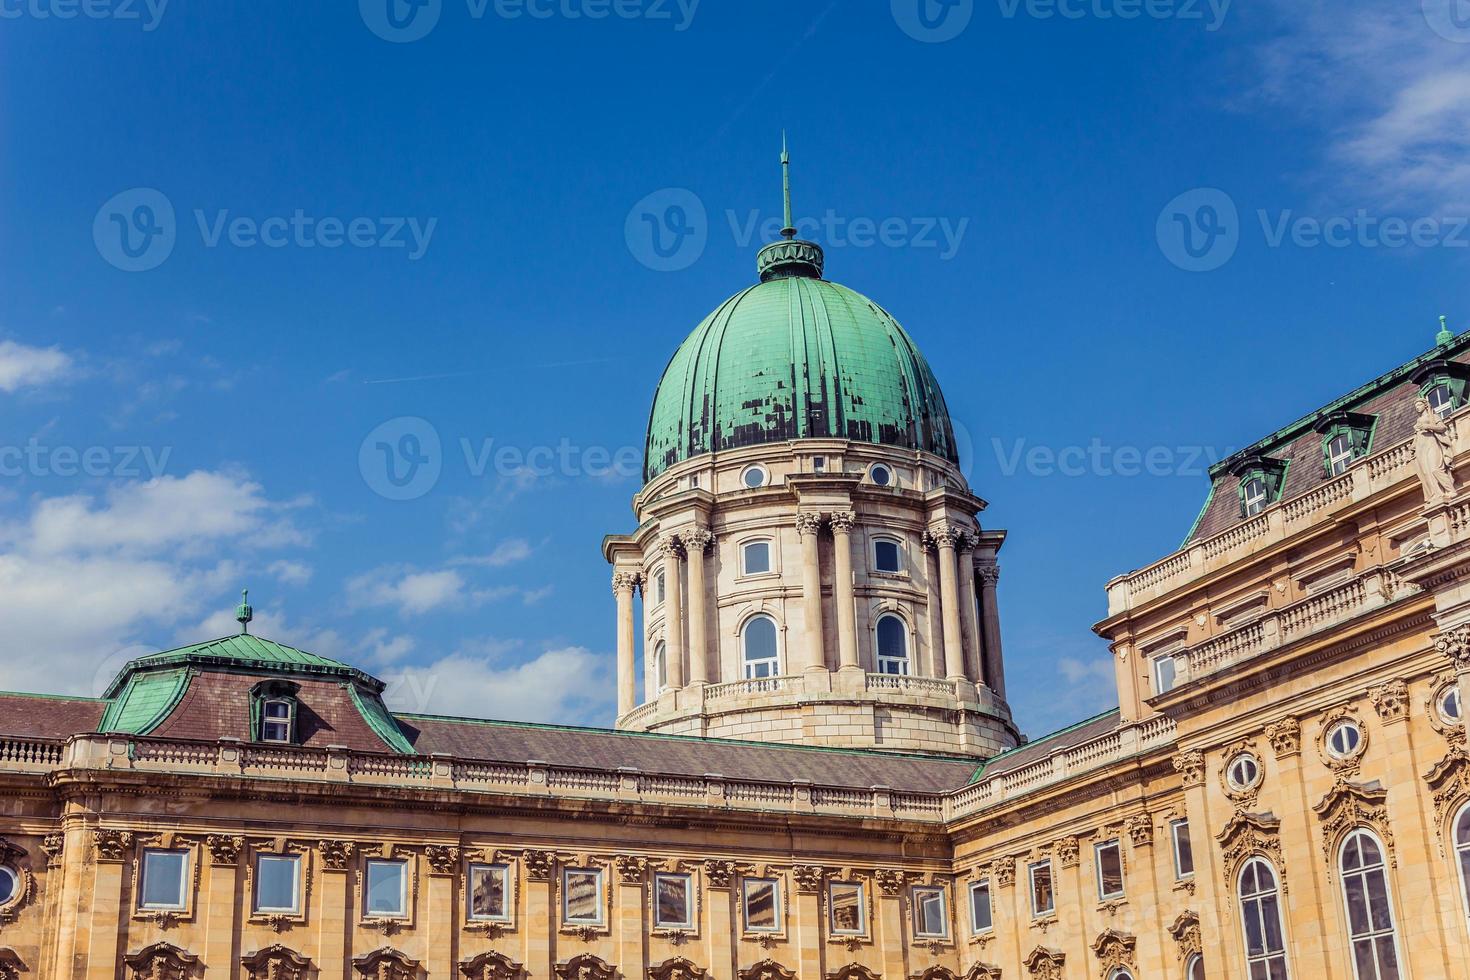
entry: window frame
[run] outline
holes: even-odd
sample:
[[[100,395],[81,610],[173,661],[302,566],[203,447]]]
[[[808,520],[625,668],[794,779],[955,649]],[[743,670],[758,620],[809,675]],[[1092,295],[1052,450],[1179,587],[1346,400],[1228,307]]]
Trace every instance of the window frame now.
[[[0,864],[0,873],[9,883],[10,887],[9,894],[0,900],[0,909],[7,908],[19,902],[22,897],[22,880],[19,870],[8,864]]]
[[[473,922],[494,922],[507,923],[513,921],[514,889],[512,870],[509,864],[497,863],[471,862],[466,869],[465,898],[466,918]],[[474,889],[477,873],[500,873],[502,885],[503,914],[499,915],[477,913],[475,910]]]
[[[868,480],[872,485],[888,489],[899,487],[899,479],[897,470],[892,466],[883,462],[874,462],[868,467],[867,476]],[[887,473],[887,480],[881,483],[877,478],[877,474],[880,470]]]
[[[144,911],[183,912],[189,909],[189,882],[193,857],[192,851],[187,848],[174,848],[150,847],[143,849],[140,859],[137,887],[137,909]],[[178,903],[160,903],[147,901],[146,896],[149,881],[153,874],[149,869],[150,857],[181,857],[178,873]]]
[[[1428,402],[1431,408],[1442,420],[1446,419],[1461,407],[1460,402],[1460,396],[1449,378],[1437,377],[1422,387],[1420,396]],[[1443,411],[1435,406],[1433,397],[1434,393],[1442,390],[1448,394],[1448,401],[1445,405]]]
[[[1045,918],[1056,914],[1056,885],[1053,866],[1050,858],[1027,864],[1027,877],[1029,892],[1029,903],[1033,919]],[[1043,869],[1046,871],[1050,902],[1049,907],[1043,908],[1038,906],[1037,881],[1037,872]]]
[[[1318,423],[1316,430],[1321,436],[1321,446],[1324,476],[1334,479],[1346,472],[1356,461],[1369,456],[1379,417],[1355,412],[1340,411],[1332,414]],[[1333,450],[1333,444],[1339,439],[1346,439],[1345,455]]]
[[[741,540],[739,545],[740,565],[740,577],[745,578],[774,575],[778,574],[775,562],[775,554],[774,539],[768,536],[760,536]],[[758,546],[765,546],[765,568],[761,570],[752,570],[748,560],[748,549]]]
[[[1227,762],[1225,770],[1226,781],[1231,789],[1237,792],[1249,792],[1260,785],[1264,777],[1263,769],[1260,760],[1253,754],[1249,752],[1239,752]],[[1245,762],[1249,762],[1255,771],[1253,777],[1248,781],[1236,779],[1236,768]]]
[[[1341,718],[1331,723],[1323,736],[1323,744],[1328,755],[1337,760],[1349,760],[1360,754],[1364,747],[1364,735],[1361,725],[1352,718]],[[1335,744],[1337,736],[1350,731],[1355,740],[1351,746],[1341,748]]]
[[[261,707],[259,741],[270,744],[295,744],[297,713],[297,701],[293,698],[274,696],[261,699]],[[286,733],[284,738],[274,738],[267,734],[271,726],[283,724],[282,719],[272,719],[269,714],[272,705],[284,706],[286,710],[285,724]]]
[[[1441,686],[1434,695],[1434,709],[1440,721],[1447,725],[1458,725],[1463,723],[1463,699],[1461,695],[1457,678]],[[1452,716],[1446,710],[1450,699],[1455,700],[1456,714]]]
[[[1347,952],[1356,980],[1383,980],[1379,956],[1379,941],[1387,937],[1398,974],[1402,978],[1404,961],[1398,935],[1399,921],[1394,909],[1394,899],[1392,885],[1389,879],[1389,862],[1383,841],[1370,828],[1359,826],[1345,834],[1337,849],[1337,867],[1339,883],[1339,894],[1343,901],[1344,922],[1348,938]],[[1369,911],[1369,929],[1363,933],[1354,934],[1349,889],[1349,878],[1361,878],[1364,886],[1364,900]],[[1377,864],[1370,867],[1365,863],[1358,868],[1350,870],[1344,866],[1349,845],[1359,838],[1365,838],[1371,842],[1377,853]],[[1373,929],[1371,917],[1372,898],[1368,891],[1369,879],[1375,871],[1381,880],[1383,891],[1382,902],[1388,918],[1387,929]],[[1373,976],[1360,973],[1356,948],[1361,941],[1367,941],[1374,951]]]
[[[561,872],[561,920],[564,925],[603,927],[607,926],[607,878],[605,869],[598,867],[564,867]],[[580,876],[590,876],[595,880],[594,897],[596,918],[575,917],[571,914],[569,906],[572,896],[569,882],[573,875]]]
[[[1185,980],[1204,980],[1204,959],[1202,953],[1193,953],[1186,962],[1185,969]]]
[[[1151,657],[1151,662],[1155,691],[1156,695],[1166,694],[1178,687],[1179,681],[1178,662],[1174,653],[1166,653]],[[1161,668],[1167,661],[1171,670],[1170,682],[1165,686],[1161,673]]]
[[[673,872],[656,872],[651,879],[651,898],[653,925],[654,929],[677,930],[693,930],[696,925],[697,914],[695,885],[693,875],[689,873]],[[685,917],[678,921],[664,921],[661,916],[659,883],[666,880],[676,880],[683,883],[684,891]]]
[[[743,931],[752,933],[771,934],[778,934],[783,931],[784,915],[781,878],[742,877],[741,882],[741,923]],[[753,926],[750,915],[750,905],[752,886],[764,887],[768,885],[772,888],[772,924],[768,926]]]
[[[1282,913],[1282,902],[1281,877],[1275,865],[1262,855],[1256,854],[1244,861],[1235,876],[1235,900],[1239,914],[1239,920],[1247,970],[1257,963],[1266,963],[1268,971],[1272,961],[1279,958],[1285,977],[1289,980],[1291,973],[1289,954],[1290,944],[1285,918]],[[1247,913],[1248,903],[1253,903],[1256,907],[1263,945],[1267,933],[1264,914],[1261,910],[1264,901],[1274,898],[1274,913],[1277,931],[1281,945],[1279,950],[1266,949],[1262,954],[1252,954],[1250,948],[1250,930],[1247,924]],[[1246,871],[1257,865],[1264,867],[1270,875],[1272,884],[1268,890],[1254,892],[1249,897],[1244,894],[1244,882]]]
[[[909,676],[912,672],[913,659],[910,651],[912,647],[909,625],[902,617],[892,611],[881,613],[873,623],[874,665],[877,673],[895,676]],[[898,623],[904,651],[902,658],[883,654],[880,631],[883,623],[888,620]],[[885,669],[891,665],[900,668],[896,670]]]
[[[1169,825],[1175,875],[1175,881],[1183,881],[1191,879],[1195,876],[1196,872],[1193,854],[1192,838],[1189,833],[1189,821],[1187,817],[1172,820]],[[1180,834],[1181,828],[1184,832],[1184,836],[1189,853],[1190,869],[1186,872],[1183,868],[1183,863],[1181,859]]]
[[[668,677],[668,669],[667,646],[666,641],[658,640],[654,648],[654,676],[656,695],[661,695],[669,690]]]
[[[828,928],[832,936],[866,936],[868,932],[867,901],[866,889],[861,882],[846,880],[829,880],[827,884]],[[851,929],[838,927],[835,920],[836,906],[834,890],[838,888],[854,890],[858,896],[857,909],[858,926]]]
[[[740,641],[741,675],[744,680],[765,680],[782,676],[782,649],[780,624],[773,617],[766,613],[758,613],[751,616],[740,626]],[[749,628],[759,620],[768,621],[772,627],[775,639],[775,647],[774,656],[753,660],[749,657],[747,645]],[[769,665],[771,672],[764,674],[752,674],[752,668],[759,665]]]
[[[393,858],[367,858],[364,864],[363,873],[363,918],[375,920],[382,919],[405,920],[410,918],[409,900],[411,871],[408,860]],[[373,885],[373,872],[376,867],[391,867],[400,869],[399,912],[389,912],[373,909],[371,905],[375,889]]]
[[[1270,488],[1263,474],[1254,473],[1240,483],[1240,491],[1243,517],[1253,517],[1265,511],[1272,502]],[[1252,487],[1259,487],[1259,493],[1252,493]]]
[[[742,468],[739,476],[740,488],[747,491],[765,488],[771,485],[771,478],[769,470],[762,464],[756,463]],[[749,474],[760,474],[760,482],[752,486],[748,481]]]
[[[911,922],[914,937],[918,939],[943,940],[949,939],[951,930],[949,920],[947,894],[947,889],[942,885],[913,885],[910,890]],[[921,929],[920,924],[921,895],[939,898],[939,915],[941,931],[935,932]]]
[[[1100,902],[1116,900],[1126,897],[1125,867],[1120,837],[1094,843],[1094,866],[1096,877],[1097,895]],[[1117,854],[1118,890],[1111,892],[1105,892],[1104,885],[1103,853],[1106,850],[1112,850]]]
[[[899,537],[889,534],[875,535],[871,540],[870,552],[872,571],[882,575],[903,575],[907,572],[906,552],[903,541]],[[879,545],[891,545],[894,550],[894,568],[883,568],[879,556]]]
[[[1448,826],[1452,858],[1457,866],[1457,874],[1460,884],[1460,896],[1462,903],[1462,923],[1470,930],[1470,802],[1467,802],[1454,813]],[[1458,832],[1461,822],[1465,823],[1466,831],[1462,838]]]
[[[253,870],[254,878],[251,899],[251,910],[253,915],[301,915],[302,909],[303,857],[299,854],[275,852],[256,853]],[[283,907],[263,905],[261,898],[261,887],[262,881],[261,866],[267,862],[274,863],[289,863],[292,868],[291,895],[291,905]]]
[[[994,932],[994,905],[991,881],[988,877],[971,882],[967,890],[969,905],[971,933],[975,935],[984,935]],[[982,890],[985,895],[985,911],[988,922],[982,927],[977,920],[975,896]]]

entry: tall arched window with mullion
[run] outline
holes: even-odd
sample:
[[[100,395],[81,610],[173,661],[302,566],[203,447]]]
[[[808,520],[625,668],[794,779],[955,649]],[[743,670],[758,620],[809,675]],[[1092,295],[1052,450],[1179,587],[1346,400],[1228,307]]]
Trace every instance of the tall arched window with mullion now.
[[[777,628],[773,619],[764,615],[758,615],[749,620],[743,629],[742,644],[744,675],[747,679],[757,679],[777,676],[780,672]]]
[[[656,693],[661,694],[668,689],[668,673],[667,650],[665,643],[659,642],[655,649],[655,665]]]
[[[1394,921],[1382,845],[1370,831],[1360,829],[1352,832],[1344,841],[1339,854],[1342,886],[1346,905],[1352,959],[1357,980],[1400,980],[1400,970]]]
[[[1247,861],[1239,875],[1238,888],[1244,932],[1249,980],[1289,980],[1281,915],[1279,885],[1274,867],[1263,858],[1255,857]]]
[[[890,614],[881,617],[876,624],[877,664],[879,674],[906,675],[910,673],[907,629],[903,621],[897,616]]]
[[[1464,909],[1467,921],[1470,921],[1470,804],[1467,804],[1457,816],[1454,827],[1455,856],[1458,865],[1462,896],[1465,902]]]

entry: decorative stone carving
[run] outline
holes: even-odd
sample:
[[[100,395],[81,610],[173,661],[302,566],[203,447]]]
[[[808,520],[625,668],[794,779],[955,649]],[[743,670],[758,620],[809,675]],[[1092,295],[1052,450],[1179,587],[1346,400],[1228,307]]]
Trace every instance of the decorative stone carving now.
[[[614,866],[621,880],[627,884],[638,884],[643,881],[648,871],[649,863],[647,857],[639,856],[619,855],[614,860]]]
[[[332,871],[346,871],[356,850],[356,845],[353,841],[337,840],[323,840],[317,843],[317,849],[324,869]]]
[[[1345,704],[1329,710],[1322,718],[1315,740],[1316,747],[1321,760],[1341,778],[1357,772],[1368,744],[1368,733],[1354,711]],[[1344,756],[1335,755],[1329,749],[1327,742],[1327,735],[1335,725],[1343,721],[1349,721],[1357,726],[1359,733],[1359,740],[1355,750]]]
[[[703,866],[704,876],[710,887],[723,889],[731,887],[734,878],[738,871],[736,864],[732,861],[716,860],[706,860]]]
[[[626,592],[631,595],[641,584],[641,577],[638,573],[626,572],[616,572],[612,578],[612,589],[615,596],[621,592]]]
[[[1225,794],[1235,805],[1237,809],[1243,811],[1255,805],[1265,780],[1265,770],[1254,739],[1241,739],[1232,744],[1223,751],[1222,762],[1217,771],[1220,784]],[[1257,773],[1254,782],[1247,786],[1236,786],[1232,781],[1229,774],[1233,763],[1242,755],[1248,755],[1256,761]]]
[[[1169,933],[1176,942],[1179,960],[1186,964],[1191,956],[1202,953],[1202,936],[1198,914],[1190,909],[1179,915],[1168,928]]]
[[[1463,721],[1446,718],[1441,712],[1440,698],[1446,693],[1450,686],[1458,684],[1458,679],[1454,671],[1445,669],[1429,680],[1427,697],[1423,703],[1423,708],[1430,725],[1448,741],[1463,743],[1468,735]]]
[[[893,869],[880,869],[875,872],[875,880],[880,890],[885,896],[899,896],[912,878],[911,872]]]
[[[957,549],[967,546],[969,535],[966,529],[954,524],[945,523],[933,526],[925,532],[925,543],[935,549],[946,547],[951,547]]]
[[[210,853],[212,864],[216,866],[227,866],[232,867],[238,864],[240,853],[246,844],[243,836],[235,835],[208,835],[205,839],[205,844]]]
[[[1204,781],[1205,765],[1204,754],[1197,750],[1182,751],[1171,760],[1174,768],[1181,776],[1183,786],[1190,787],[1201,785]]]
[[[459,969],[460,973],[469,980],[522,980],[525,974],[523,965],[498,952],[491,951],[460,962]]]
[[[549,881],[554,871],[555,861],[555,856],[549,851],[527,849],[522,852],[522,860],[528,879],[536,881]]]
[[[1151,847],[1154,842],[1154,829],[1151,817],[1147,814],[1140,814],[1127,819],[1125,827],[1133,848]]]
[[[188,980],[199,965],[198,957],[168,943],[159,942],[124,957],[124,965],[129,972],[129,980]]]
[[[368,980],[417,980],[420,962],[409,958],[400,951],[385,947],[364,955],[354,958],[352,964],[357,973]]]
[[[48,867],[60,866],[65,846],[65,835],[60,833],[47,834],[42,840],[40,847],[46,855]]]
[[[119,863],[125,860],[133,842],[133,834],[126,831],[110,829],[93,830],[93,841],[97,861],[109,863]]]
[[[803,512],[796,515],[796,527],[798,534],[802,536],[819,534],[823,522],[822,517],[819,513]]]
[[[1016,864],[1014,857],[1004,857],[998,859],[993,863],[992,868],[996,883],[998,887],[1009,887],[1015,884]]]
[[[1393,835],[1386,805],[1387,791],[1377,780],[1367,783],[1354,783],[1339,779],[1332,789],[1312,808],[1323,824],[1323,856],[1330,869],[1335,866],[1334,853],[1344,837],[1353,829],[1366,825],[1374,830],[1388,850],[1388,859],[1391,865],[1396,867]]]
[[[1466,798],[1470,798],[1470,757],[1464,743],[1452,746],[1446,756],[1441,760],[1423,777],[1428,785],[1435,811],[1437,828],[1442,838],[1448,822]]]
[[[1076,866],[1080,859],[1080,842],[1076,836],[1065,836],[1054,842],[1053,849],[1061,866],[1068,867]]]
[[[12,922],[18,918],[22,910],[28,906],[34,897],[36,888],[36,882],[26,860],[27,852],[7,838],[0,837],[0,862],[9,866],[18,875],[15,890],[0,910],[0,924]]]
[[[1038,946],[1022,961],[1033,980],[1063,980],[1063,967],[1066,957],[1063,951],[1042,946]]]
[[[459,848],[453,846],[432,844],[425,847],[425,857],[432,875],[455,875],[460,869],[460,853]]]
[[[830,522],[831,526],[834,531],[851,532],[857,523],[855,512],[836,512],[830,515]]]
[[[792,867],[792,876],[796,883],[799,892],[814,893],[820,891],[826,875],[826,869],[820,866],[804,865],[797,865]]]
[[[882,980],[881,976],[875,973],[867,967],[856,963],[850,963],[826,974],[827,980]]]
[[[680,539],[686,550],[686,554],[692,556],[704,555],[714,542],[715,536],[705,527],[696,527],[681,534]]]
[[[992,588],[997,587],[1001,572],[998,564],[989,563],[977,565],[975,571],[977,580],[984,586]]]
[[[6,948],[0,948],[0,980],[21,980],[21,975],[27,969],[24,963],[12,949]]]
[[[1438,652],[1452,661],[1461,670],[1470,669],[1470,624],[1464,624],[1440,633],[1436,638],[1435,642]]]
[[[650,966],[647,972],[650,980],[709,980],[709,975],[707,971],[682,957],[674,957],[654,966]]]
[[[796,980],[796,973],[771,959],[765,959],[737,973],[738,980]]]
[[[1408,717],[1409,703],[1409,692],[1407,683],[1399,678],[1369,689],[1368,694],[1379,717],[1385,723],[1404,720]]]
[[[242,957],[241,964],[245,970],[248,980],[308,980],[310,970],[312,965],[309,959],[281,945],[277,944]]]
[[[677,535],[670,535],[660,542],[659,548],[666,561],[672,561],[676,562],[684,556],[685,551],[682,543]]]
[[[1099,935],[1091,947],[1099,962],[1104,977],[1110,977],[1114,971],[1125,969],[1131,972],[1136,969],[1134,960],[1136,943],[1136,937],[1110,928]]]
[[[1002,972],[1000,967],[992,964],[984,963],[975,963],[965,975],[964,980],[1002,980]]]
[[[1276,757],[1282,758],[1300,753],[1301,733],[1300,723],[1294,718],[1288,718],[1268,725],[1265,730],[1266,737]]]
[[[1426,505],[1447,502],[1455,495],[1456,482],[1453,470],[1453,445],[1448,426],[1434,410],[1426,398],[1421,397],[1415,400],[1416,418],[1414,424],[1414,455]]]
[[[1224,858],[1222,869],[1227,883],[1233,881],[1238,870],[1248,858],[1254,855],[1264,855],[1272,861],[1283,881],[1282,888],[1285,892],[1283,855],[1280,840],[1280,820],[1270,813],[1261,814],[1237,812],[1217,836]]]
[[[954,972],[946,967],[939,965],[934,965],[919,973],[910,975],[909,980],[961,980]]]
[[[555,967],[555,975],[562,980],[615,980],[618,970],[600,958],[591,954],[580,954]]]

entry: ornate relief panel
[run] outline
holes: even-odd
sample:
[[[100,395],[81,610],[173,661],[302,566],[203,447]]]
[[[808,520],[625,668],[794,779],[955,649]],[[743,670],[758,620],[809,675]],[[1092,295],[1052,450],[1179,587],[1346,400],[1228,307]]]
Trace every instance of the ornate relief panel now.
[[[562,980],[614,980],[617,976],[617,969],[593,954],[581,954],[555,967],[555,975]]]
[[[992,964],[984,963],[977,963],[964,975],[964,980],[1002,980],[1002,972],[1000,967]]]
[[[233,835],[208,835],[205,839],[205,845],[210,854],[212,866],[233,867],[238,864],[240,854],[246,844],[243,836]]]
[[[1451,746],[1449,752],[1423,777],[1431,792],[1435,811],[1437,832],[1443,842],[1448,824],[1463,803],[1470,798],[1470,757],[1464,743]]]
[[[1175,941],[1180,962],[1186,964],[1191,956],[1202,953],[1202,937],[1198,914],[1190,909],[1179,915],[1167,929]]]
[[[1386,724],[1407,719],[1409,710],[1409,691],[1407,683],[1399,678],[1369,689],[1368,695],[1380,720]]]
[[[1265,735],[1272,748],[1274,755],[1279,759],[1299,754],[1301,745],[1301,726],[1296,718],[1287,718],[1266,726]]]
[[[312,965],[309,959],[279,944],[276,944],[243,957],[241,963],[246,972],[247,980],[309,980],[309,972]]]
[[[480,954],[470,959],[462,961],[459,966],[459,972],[468,980],[522,980],[525,974],[523,965],[500,953],[492,951]]]
[[[27,851],[8,839],[0,836],[0,863],[8,867],[16,875],[16,886],[12,895],[0,908],[0,925],[8,924],[16,920],[20,914],[34,899],[36,892],[36,882],[30,867]]]
[[[1063,968],[1066,957],[1063,951],[1038,945],[1024,960],[1023,964],[1032,980],[1063,980]]]
[[[856,963],[850,963],[826,974],[827,980],[882,980],[882,978],[867,967]]]
[[[460,870],[460,851],[458,847],[447,845],[431,845],[425,846],[424,855],[431,875],[442,876],[450,876],[457,875]]]
[[[21,975],[27,969],[24,963],[12,949],[6,948],[0,948],[0,980],[21,980]]]
[[[1253,855],[1262,855],[1271,860],[1282,880],[1281,888],[1284,895],[1287,890],[1283,854],[1280,842],[1280,820],[1270,813],[1236,813],[1217,836],[1224,860],[1222,866],[1227,885],[1233,881],[1243,863]]]
[[[737,973],[738,980],[796,980],[796,973],[771,959],[765,959]]]
[[[1372,827],[1387,849],[1390,865],[1396,867],[1395,844],[1386,806],[1387,790],[1377,781],[1366,783],[1354,783],[1339,779],[1334,786],[1313,808],[1322,823],[1323,857],[1330,871],[1338,867],[1333,855],[1343,839],[1354,828],[1365,826]]]
[[[417,980],[420,962],[409,958],[401,952],[387,946],[365,955],[353,959],[352,964],[355,971],[367,980]]]
[[[124,965],[128,971],[128,980],[188,980],[195,975],[200,966],[199,958],[171,944],[159,942],[124,957]]]
[[[648,977],[652,980],[710,980],[707,971],[682,957],[675,957],[648,968]]]
[[[1179,773],[1184,787],[1198,786],[1204,783],[1205,761],[1203,753],[1195,750],[1181,752],[1171,760],[1175,771]]]
[[[110,829],[93,830],[93,843],[96,859],[99,863],[122,863],[127,859],[133,842],[132,832]]]
[[[1096,938],[1091,947],[1098,960],[1104,977],[1110,976],[1112,971],[1122,968],[1128,969],[1131,973],[1135,971],[1135,958],[1136,936],[1108,929]]]

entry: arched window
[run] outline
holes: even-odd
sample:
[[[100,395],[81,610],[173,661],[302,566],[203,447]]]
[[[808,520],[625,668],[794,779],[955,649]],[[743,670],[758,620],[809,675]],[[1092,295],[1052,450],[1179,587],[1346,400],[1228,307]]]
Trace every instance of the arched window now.
[[[1393,916],[1382,846],[1371,832],[1360,829],[1349,834],[1342,846],[1340,854],[1341,879],[1346,904],[1355,973],[1358,980],[1399,980],[1400,974]]]
[[[749,679],[777,676],[780,672],[776,623],[768,616],[761,615],[752,618],[746,625],[743,632],[744,676]]]
[[[1342,474],[1353,461],[1355,454],[1353,439],[1349,434],[1339,434],[1330,439],[1325,448],[1329,473],[1334,476]]]
[[[1268,486],[1263,476],[1253,476],[1241,485],[1241,498],[1244,515],[1248,517],[1257,515],[1266,509],[1270,502],[1270,496]]]
[[[1429,389],[1424,396],[1434,411],[1442,418],[1446,417],[1454,412],[1456,407],[1456,401],[1453,388],[1448,382],[1440,382]]]
[[[668,674],[667,651],[665,643],[659,642],[655,649],[655,671],[657,692],[662,693],[668,689]]]
[[[876,627],[877,655],[877,667],[879,673],[899,675],[910,674],[907,629],[903,621],[897,616],[889,614],[879,618]]]
[[[1239,878],[1239,894],[1244,931],[1249,976],[1254,980],[1287,980],[1288,974],[1280,909],[1280,898],[1276,872],[1270,863],[1261,857],[1249,859],[1241,871]]]
[[[298,730],[298,707],[299,685],[284,681],[267,681],[256,685],[251,692],[251,709],[253,737],[256,741],[280,744],[292,744],[300,741]]]
[[[742,559],[742,572],[746,575],[753,575],[769,573],[772,569],[771,552],[771,543],[767,540],[758,540],[746,543],[741,547]]]
[[[1199,954],[1193,954],[1188,961],[1186,968],[1186,980],[1205,980],[1204,965],[1203,955]]]
[[[1133,976],[1129,970],[1125,968],[1119,967],[1112,971],[1108,976],[1108,980],[1133,980]]]
[[[1456,821],[1454,833],[1455,850],[1460,873],[1461,882],[1466,904],[1467,916],[1470,916],[1470,803],[1461,811]]]

